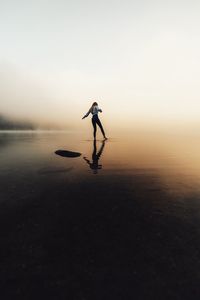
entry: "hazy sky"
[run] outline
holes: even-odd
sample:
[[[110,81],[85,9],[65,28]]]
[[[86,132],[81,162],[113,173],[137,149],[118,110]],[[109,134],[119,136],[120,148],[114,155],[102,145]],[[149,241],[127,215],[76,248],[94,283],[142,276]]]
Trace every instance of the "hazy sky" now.
[[[106,1],[86,0],[31,0],[0,0],[0,34],[1,38],[0,55],[0,112],[37,120],[54,121],[78,126],[82,124],[80,119],[87,110],[94,99],[104,111],[104,121],[113,125],[130,123],[134,120],[146,121],[173,120],[200,120],[200,16],[200,1],[161,0],[157,1],[141,0]]]

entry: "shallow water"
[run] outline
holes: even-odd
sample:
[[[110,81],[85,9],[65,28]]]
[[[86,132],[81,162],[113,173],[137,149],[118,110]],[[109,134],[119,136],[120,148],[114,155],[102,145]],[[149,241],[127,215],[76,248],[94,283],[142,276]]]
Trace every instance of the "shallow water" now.
[[[4,299],[18,295],[26,295],[26,299],[34,299],[38,291],[51,299],[65,299],[69,297],[73,299],[134,299],[147,299],[151,297],[163,299],[188,299],[192,292],[196,300],[200,294],[199,282],[200,252],[200,134],[175,132],[175,131],[144,131],[140,130],[114,136],[107,141],[99,140],[95,143],[80,133],[70,132],[0,132],[0,193],[2,278],[1,289]],[[56,150],[66,150],[63,156],[56,154]]]
[[[156,178],[159,182],[160,188],[167,192],[182,194],[191,194],[200,192],[200,156],[199,152],[200,148],[200,135],[196,136],[162,132],[134,132],[121,136],[112,138],[107,141],[99,140],[95,143],[77,133],[69,132],[11,132],[0,132],[0,149],[1,181],[3,180],[15,182],[16,180],[23,184],[32,182],[41,181],[49,176],[52,180],[53,176],[64,178],[68,180],[79,180],[96,175],[96,180],[100,180],[99,177],[108,176],[126,175],[130,176],[139,175],[143,175]],[[62,157],[54,153],[58,150],[67,150],[81,153],[81,157]],[[9,198],[9,190],[7,190],[7,195]],[[149,187],[144,185],[144,189]]]

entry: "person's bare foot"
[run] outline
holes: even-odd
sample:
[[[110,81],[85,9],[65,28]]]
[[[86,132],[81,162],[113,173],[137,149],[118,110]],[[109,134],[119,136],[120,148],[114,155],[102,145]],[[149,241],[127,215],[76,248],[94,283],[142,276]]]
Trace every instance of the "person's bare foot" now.
[[[104,140],[108,140],[109,139],[105,136],[104,135]]]

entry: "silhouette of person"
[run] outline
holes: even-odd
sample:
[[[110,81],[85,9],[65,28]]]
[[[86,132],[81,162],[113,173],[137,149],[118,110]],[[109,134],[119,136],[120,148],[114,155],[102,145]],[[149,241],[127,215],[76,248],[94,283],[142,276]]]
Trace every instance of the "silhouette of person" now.
[[[82,119],[84,119],[89,116],[90,112],[92,115],[92,123],[94,131],[93,133],[94,137],[95,140],[96,138],[97,125],[98,125],[101,131],[104,138],[105,139],[107,139],[106,135],[100,120],[98,116],[99,111],[100,112],[102,113],[102,111],[103,110],[99,109],[98,104],[97,102],[94,102],[88,112],[84,115]]]
[[[82,158],[84,159],[91,169],[92,171],[93,169],[93,174],[97,174],[99,169],[102,169],[102,165],[100,163],[99,165],[99,160],[103,152],[105,145],[105,141],[106,140],[102,141],[102,144],[98,152],[97,153],[97,149],[96,140],[94,140],[93,145],[93,151],[92,158],[92,162],[85,157]]]

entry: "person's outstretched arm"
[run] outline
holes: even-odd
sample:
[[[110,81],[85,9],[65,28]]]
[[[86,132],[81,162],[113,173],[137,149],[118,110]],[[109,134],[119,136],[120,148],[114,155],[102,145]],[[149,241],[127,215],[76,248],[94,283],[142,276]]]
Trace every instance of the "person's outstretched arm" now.
[[[90,115],[91,109],[81,118],[83,119],[87,117],[88,117],[89,113]]]

